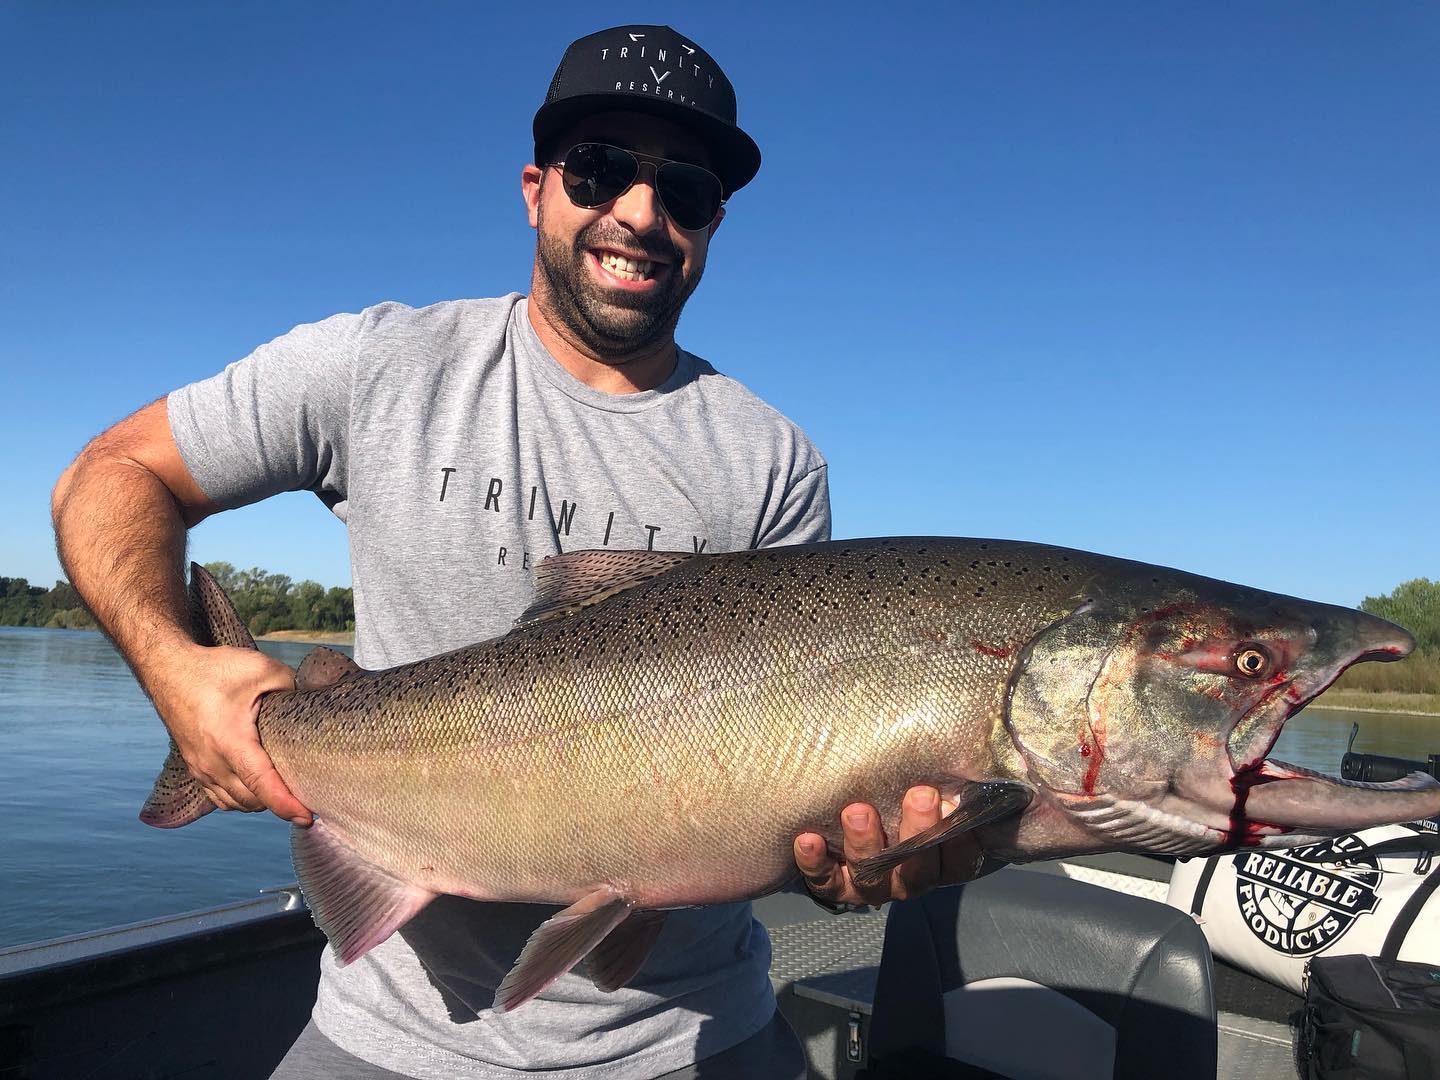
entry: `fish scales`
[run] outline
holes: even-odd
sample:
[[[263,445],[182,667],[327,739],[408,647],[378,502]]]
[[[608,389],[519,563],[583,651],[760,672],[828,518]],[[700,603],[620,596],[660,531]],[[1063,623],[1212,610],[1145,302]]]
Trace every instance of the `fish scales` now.
[[[307,806],[348,808],[327,818],[358,844],[415,873],[458,861],[489,888],[485,898],[570,900],[597,880],[645,881],[641,902],[671,903],[719,864],[730,869],[714,884],[724,897],[773,887],[794,871],[786,840],[801,831],[818,830],[835,841],[838,810],[852,799],[871,800],[894,827],[904,785],[963,777],[971,746],[989,740],[1013,652],[1031,632],[1059,617],[1080,578],[1070,554],[1042,547],[996,559],[980,548],[969,559],[938,544],[883,542],[793,553],[780,549],[702,557],[574,615],[523,627],[500,639],[311,694],[267,699],[259,721],[264,745]],[[752,856],[757,830],[776,839],[771,857],[758,865]]]
[[[1407,631],[1359,611],[1310,602],[1126,560],[1025,542],[944,538],[878,538],[724,554],[579,552],[544,560],[537,575],[537,602],[508,636],[382,672],[364,672],[340,654],[317,648],[299,667],[296,691],[265,695],[259,707],[259,736],[284,781],[317,814],[314,827],[292,830],[292,855],[311,910],[344,964],[367,952],[440,894],[571,905],[539,927],[496,994],[496,1008],[517,1008],[595,948],[601,987],[623,986],[640,968],[664,908],[763,896],[795,874],[790,843],[801,832],[818,832],[840,854],[839,811],[853,800],[873,803],[893,841],[906,789],[930,783],[957,808],[937,826],[849,866],[853,881],[880,882],[905,857],[970,830],[988,855],[1008,862],[1114,850],[1196,854],[1240,848],[1292,846],[1371,825],[1440,815],[1440,782],[1419,774],[1378,785],[1326,778],[1266,757],[1283,724],[1358,660],[1402,658],[1415,646]],[[185,826],[214,808],[173,746],[141,819],[161,827]],[[193,565],[191,586],[207,642],[255,647],[215,581]]]

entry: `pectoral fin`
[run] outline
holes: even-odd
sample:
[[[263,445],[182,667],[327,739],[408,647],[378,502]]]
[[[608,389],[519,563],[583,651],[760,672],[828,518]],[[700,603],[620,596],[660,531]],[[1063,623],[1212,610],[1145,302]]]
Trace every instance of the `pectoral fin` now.
[[[850,864],[851,880],[861,888],[878,884],[903,860],[916,853],[939,845],[954,837],[1024,809],[1033,797],[1033,790],[1017,782],[993,780],[971,784],[959,792],[955,809],[934,826],[889,847],[878,855]]]
[[[291,838],[292,859],[300,885],[317,926],[325,933],[342,966],[349,964],[389,937],[436,897],[436,893],[403,880],[358,855],[322,819],[307,828],[293,827]]]
[[[627,918],[613,929],[591,952],[588,961],[589,974],[601,991],[612,992],[628,984],[642,967],[662,929],[666,915],[665,911],[633,911]]]
[[[494,1008],[511,1011],[537,995],[581,960],[631,913],[629,903],[613,889],[607,886],[595,890],[541,924],[530,936],[515,965],[502,981],[495,994]]]

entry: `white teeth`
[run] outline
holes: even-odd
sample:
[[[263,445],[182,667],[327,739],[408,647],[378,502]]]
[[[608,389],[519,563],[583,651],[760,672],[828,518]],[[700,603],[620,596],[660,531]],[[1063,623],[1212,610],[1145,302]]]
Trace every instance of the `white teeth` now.
[[[654,265],[648,260],[633,260],[611,252],[604,252],[599,254],[599,261],[605,269],[616,276],[626,280],[638,281],[648,279]]]

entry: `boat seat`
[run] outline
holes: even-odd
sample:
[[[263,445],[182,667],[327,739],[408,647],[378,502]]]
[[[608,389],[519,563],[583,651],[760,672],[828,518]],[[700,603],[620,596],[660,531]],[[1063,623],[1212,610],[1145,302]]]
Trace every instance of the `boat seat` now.
[[[894,906],[889,915],[876,989],[867,1076],[1010,1077],[1019,1080],[1091,1080],[1099,1077],[1213,1080],[1216,1074],[1217,1035],[1210,952],[1202,932],[1189,916],[1163,904],[1046,873],[1007,868],[966,885],[940,889]]]

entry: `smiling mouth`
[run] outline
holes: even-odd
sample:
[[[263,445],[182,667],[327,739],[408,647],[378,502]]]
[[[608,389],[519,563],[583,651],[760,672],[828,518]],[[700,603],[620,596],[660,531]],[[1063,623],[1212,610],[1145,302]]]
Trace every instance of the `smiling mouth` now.
[[[668,264],[605,249],[592,249],[590,253],[604,270],[620,280],[632,282],[642,282],[652,280],[658,269]]]

